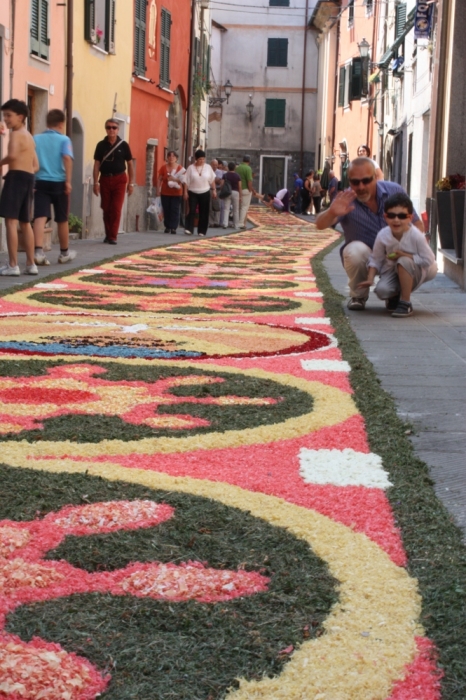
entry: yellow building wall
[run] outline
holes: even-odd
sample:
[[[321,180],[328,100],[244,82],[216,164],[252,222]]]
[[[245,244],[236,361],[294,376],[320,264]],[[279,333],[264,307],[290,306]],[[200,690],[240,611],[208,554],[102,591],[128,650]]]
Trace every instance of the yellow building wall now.
[[[84,165],[85,175],[89,174],[89,165],[92,169],[94,149],[97,143],[105,137],[104,123],[107,118],[114,116],[123,121],[119,136],[127,140],[129,136],[129,123],[131,92],[131,80],[133,68],[133,13],[134,3],[130,0],[119,0],[115,3],[116,11],[115,38],[115,54],[108,54],[98,46],[94,46],[84,39],[85,0],[74,0],[74,34],[73,51],[74,55],[73,116],[79,120],[84,132]]]

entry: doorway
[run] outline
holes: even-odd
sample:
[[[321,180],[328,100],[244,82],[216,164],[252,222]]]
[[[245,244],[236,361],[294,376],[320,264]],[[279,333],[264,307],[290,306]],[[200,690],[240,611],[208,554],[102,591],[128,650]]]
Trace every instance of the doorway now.
[[[287,176],[287,158],[284,156],[261,156],[260,169],[260,176],[261,190],[262,194],[275,193],[286,186]]]
[[[74,158],[72,177],[72,189],[70,201],[70,212],[84,221],[83,206],[83,162],[84,140],[84,134],[82,126],[78,118],[73,117],[72,122],[72,132],[71,136]]]

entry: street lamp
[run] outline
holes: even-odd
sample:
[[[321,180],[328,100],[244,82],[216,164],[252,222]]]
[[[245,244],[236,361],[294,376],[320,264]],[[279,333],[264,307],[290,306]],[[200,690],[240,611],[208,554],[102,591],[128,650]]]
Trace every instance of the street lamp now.
[[[232,91],[233,87],[229,79],[228,79],[223,87],[226,97],[217,96],[209,97],[209,107],[219,107],[225,102],[228,104]]]
[[[246,113],[249,120],[250,121],[252,121],[253,115],[254,106],[252,102],[252,94],[249,94],[249,101],[246,106]]]
[[[361,58],[368,58],[369,54],[370,45],[368,41],[367,41],[364,37],[358,45],[358,47]]]

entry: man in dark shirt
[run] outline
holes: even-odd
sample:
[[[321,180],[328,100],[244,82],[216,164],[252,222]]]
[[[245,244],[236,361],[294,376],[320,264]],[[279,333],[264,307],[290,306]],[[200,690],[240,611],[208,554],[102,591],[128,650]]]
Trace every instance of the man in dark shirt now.
[[[108,119],[104,125],[108,136],[97,144],[94,155],[93,184],[93,192],[98,197],[100,193],[105,230],[105,236],[104,243],[116,244],[125,193],[132,194],[134,190],[133,178],[134,174],[132,155],[129,145],[118,136],[119,123],[112,119]],[[127,177],[126,167],[128,171]]]

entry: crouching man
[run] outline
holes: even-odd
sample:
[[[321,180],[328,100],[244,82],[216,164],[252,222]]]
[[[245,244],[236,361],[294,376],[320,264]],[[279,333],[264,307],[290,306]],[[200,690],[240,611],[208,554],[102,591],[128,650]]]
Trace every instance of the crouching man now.
[[[368,263],[368,279],[358,285],[359,289],[368,289],[373,283],[376,275],[380,274],[380,278],[375,290],[376,295],[385,302],[387,309],[391,311],[393,317],[404,318],[412,315],[411,293],[423,283],[434,278],[438,272],[435,257],[424,236],[412,223],[414,211],[412,201],[405,193],[397,193],[386,199],[384,206],[384,217],[388,225],[378,232]]]

